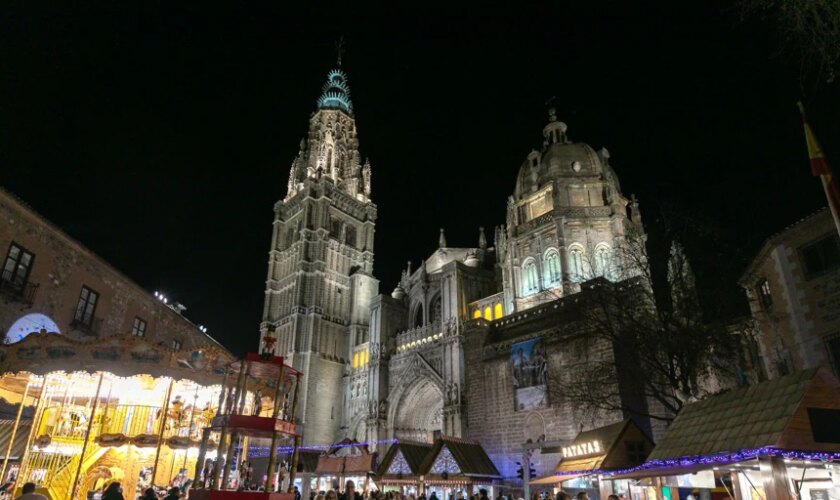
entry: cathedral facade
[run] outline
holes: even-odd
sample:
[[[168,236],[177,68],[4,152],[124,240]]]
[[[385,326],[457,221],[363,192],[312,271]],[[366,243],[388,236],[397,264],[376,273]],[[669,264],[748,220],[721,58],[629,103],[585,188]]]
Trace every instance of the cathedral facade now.
[[[478,229],[475,248],[450,247],[441,228],[438,250],[414,267],[409,262],[392,294],[378,294],[378,282],[372,275],[374,226],[377,208],[372,200],[370,163],[361,164],[352,104],[344,72],[332,70],[290,172],[286,197],[276,204],[261,334],[271,331],[278,337],[273,349],[306,373],[301,417],[305,443],[330,443],[346,437],[374,443],[389,439],[429,441],[435,432],[480,440],[506,476],[525,441],[549,434],[553,440],[572,439],[580,429],[619,421],[627,415],[605,414],[586,422],[564,401],[562,386],[571,370],[591,357],[616,357],[612,346],[586,340],[586,327],[577,313],[592,283],[612,284],[633,274],[618,253],[630,231],[643,231],[636,200],[624,196],[606,148],[599,151],[568,138],[566,126],[551,109],[540,148],[527,155],[512,182],[514,191],[507,201],[507,221],[495,229],[493,246],[482,228]],[[616,391],[633,404],[644,405],[633,391],[621,386]]]

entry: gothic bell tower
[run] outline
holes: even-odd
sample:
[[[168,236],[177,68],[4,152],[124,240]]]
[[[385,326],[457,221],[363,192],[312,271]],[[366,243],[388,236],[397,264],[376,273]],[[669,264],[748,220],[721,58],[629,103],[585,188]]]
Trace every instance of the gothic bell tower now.
[[[304,444],[333,443],[340,435],[345,409],[344,377],[355,347],[368,341],[370,301],[378,292],[378,283],[372,275],[373,264],[374,226],[377,214],[377,207],[371,200],[371,168],[369,162],[361,163],[353,107],[345,73],[338,67],[329,72],[315,112],[310,118],[308,134],[302,141],[289,173],[286,196],[274,205],[273,234],[269,256],[260,342],[271,327],[275,332],[274,354],[285,357],[297,368],[304,372],[298,417],[302,424]]]

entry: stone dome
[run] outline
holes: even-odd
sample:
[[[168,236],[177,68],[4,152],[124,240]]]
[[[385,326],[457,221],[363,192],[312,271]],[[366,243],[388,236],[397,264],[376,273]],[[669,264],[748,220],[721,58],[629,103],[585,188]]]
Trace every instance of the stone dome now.
[[[543,187],[548,183],[554,180],[563,178],[571,180],[577,177],[582,178],[604,175],[603,163],[597,152],[587,144],[583,143],[562,142],[547,145],[541,154],[534,151],[528,157],[520,168],[514,194],[515,198],[519,199]]]

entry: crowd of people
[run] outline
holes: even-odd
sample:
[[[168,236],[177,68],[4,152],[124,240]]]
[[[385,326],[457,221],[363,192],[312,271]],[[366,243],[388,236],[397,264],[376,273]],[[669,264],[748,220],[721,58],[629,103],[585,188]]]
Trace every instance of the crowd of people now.
[[[431,491],[428,497],[422,493],[416,495],[412,493],[404,494],[398,491],[388,491],[383,493],[378,490],[374,489],[367,492],[363,495],[356,490],[354,481],[350,480],[346,483],[344,492],[339,493],[335,490],[321,491],[317,493],[311,491],[309,500],[441,500],[435,491]],[[467,496],[465,492],[460,490],[453,494],[457,500],[490,500],[485,489],[480,489],[477,494]]]

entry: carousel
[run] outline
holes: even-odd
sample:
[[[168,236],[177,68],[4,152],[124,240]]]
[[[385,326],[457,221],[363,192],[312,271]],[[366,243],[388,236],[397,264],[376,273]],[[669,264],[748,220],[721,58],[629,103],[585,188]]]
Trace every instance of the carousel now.
[[[60,335],[43,332],[28,335],[18,343],[0,346],[0,395],[7,403],[17,406],[17,417],[12,425],[8,445],[25,440],[21,456],[12,462],[7,450],[0,472],[6,491],[16,497],[25,482],[35,482],[39,492],[52,499],[84,499],[115,481],[120,481],[126,498],[135,498],[148,487],[163,489],[178,485],[185,492],[192,483],[200,450],[213,450],[219,441],[219,433],[203,432],[211,425],[219,407],[221,383],[233,359],[227,351],[214,347],[188,352],[174,352],[130,335],[110,337],[90,342],[78,342]],[[259,405],[257,392],[251,391],[240,396],[244,411]],[[24,412],[31,418],[21,419]]]

